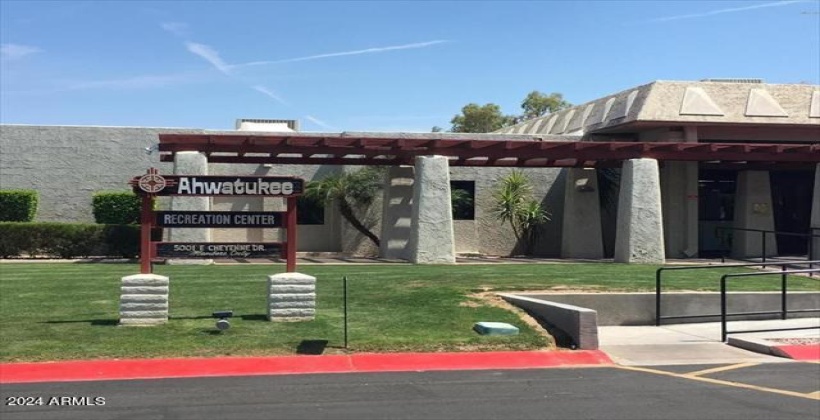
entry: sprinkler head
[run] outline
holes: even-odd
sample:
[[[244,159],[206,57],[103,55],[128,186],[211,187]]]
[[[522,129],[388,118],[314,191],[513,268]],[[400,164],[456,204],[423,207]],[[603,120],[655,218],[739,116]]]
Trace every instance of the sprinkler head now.
[[[218,318],[216,324],[216,328],[221,331],[226,330],[230,328],[230,324],[228,318],[233,317],[233,311],[216,311],[212,313],[213,318]]]

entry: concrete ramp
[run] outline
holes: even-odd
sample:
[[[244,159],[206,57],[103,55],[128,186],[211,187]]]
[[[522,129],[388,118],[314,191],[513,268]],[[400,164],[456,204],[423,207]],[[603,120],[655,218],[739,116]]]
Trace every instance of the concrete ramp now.
[[[801,318],[803,319],[758,321],[738,321],[729,323],[729,330],[749,330],[783,328],[806,328],[799,330],[731,334],[728,343],[721,343],[720,338],[720,322],[655,326],[607,326],[599,327],[598,336],[600,343],[599,349],[605,352],[618,364],[641,366],[660,365],[791,362],[791,359],[775,356],[774,343],[767,339],[777,338],[804,339],[820,339],[820,319]]]
[[[654,294],[634,293],[548,295],[520,294],[499,294],[504,299],[528,312],[552,332],[567,336],[574,347],[585,349],[601,349],[617,363],[636,366],[702,364],[790,362],[788,354],[778,350],[779,343],[796,341],[818,346],[820,342],[820,320],[815,313],[790,314],[788,320],[774,319],[759,320],[759,316],[746,317],[753,318],[728,322],[729,339],[727,344],[721,341],[721,322],[697,322],[692,318],[679,319],[688,323],[654,326]],[[672,293],[665,296],[665,309],[677,315],[715,314],[719,293]],[[739,293],[731,295],[732,308],[750,311],[771,310],[777,307],[779,295],[771,293]],[[795,292],[789,299],[789,309],[818,308],[818,293]],[[748,331],[777,329],[781,331],[752,332]]]

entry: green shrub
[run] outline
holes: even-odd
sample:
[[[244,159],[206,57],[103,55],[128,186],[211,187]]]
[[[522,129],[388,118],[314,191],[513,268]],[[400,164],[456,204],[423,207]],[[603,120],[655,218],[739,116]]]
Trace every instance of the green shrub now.
[[[45,223],[41,225],[44,230],[49,233],[48,238],[42,245],[44,254],[61,258],[85,258],[94,255],[98,255],[105,254],[105,245],[101,239],[102,235],[102,229],[95,225],[91,224],[67,223]]]
[[[141,201],[139,197],[132,192],[99,192],[94,194],[92,203],[95,222],[101,224],[110,224],[123,225],[139,223],[140,219]]]
[[[0,257],[5,258],[22,255],[22,254],[35,255],[39,254],[41,239],[40,230],[34,227],[36,223],[8,222],[0,222]]]
[[[40,223],[0,222],[0,257],[5,258],[25,255],[32,256],[45,256],[61,258],[80,258],[92,256],[100,256],[134,258],[139,255],[139,238],[140,234],[138,225],[112,225],[69,223]]]
[[[36,214],[38,199],[38,193],[33,190],[0,190],[0,222],[29,222],[33,220]]]
[[[140,225],[105,225],[102,232],[104,242],[106,246],[106,254],[109,256],[114,256],[126,258],[134,258],[140,255]]]

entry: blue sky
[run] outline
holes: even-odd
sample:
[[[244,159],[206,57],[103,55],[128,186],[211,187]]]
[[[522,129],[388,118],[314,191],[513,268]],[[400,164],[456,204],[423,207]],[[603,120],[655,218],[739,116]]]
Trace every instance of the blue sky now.
[[[581,103],[655,80],[699,80],[705,78],[761,78],[770,83],[820,83],[820,1],[701,1],[379,2],[244,2],[146,1],[76,2],[18,1],[0,0],[0,41],[2,45],[0,122],[11,124],[133,126],[233,129],[235,118],[299,119],[303,131],[429,131],[432,126],[450,127],[449,121],[466,103],[497,103],[505,113],[519,113],[521,101],[529,91],[560,92],[572,103]]]

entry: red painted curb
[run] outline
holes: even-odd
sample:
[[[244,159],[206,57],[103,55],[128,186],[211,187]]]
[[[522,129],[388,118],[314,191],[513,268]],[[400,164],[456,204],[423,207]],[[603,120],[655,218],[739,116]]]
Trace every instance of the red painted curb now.
[[[352,355],[353,363],[358,372],[433,370],[509,369],[517,369],[560,366],[569,365],[595,365],[612,363],[605,353],[598,351],[576,351],[572,352],[557,351],[553,352],[501,352],[479,353],[407,353],[398,355],[373,353]]]
[[[820,361],[820,344],[814,344],[812,345],[794,345],[776,346],[772,347],[773,353],[779,356],[789,358],[796,360],[811,361]]]
[[[247,357],[107,360],[100,360],[30,363],[12,363],[0,364],[0,384],[20,383],[84,381],[149,379],[199,377],[269,375],[403,371],[498,369],[514,369],[611,364],[609,357],[601,351],[553,351],[547,352],[416,353],[364,354],[313,356]]]

